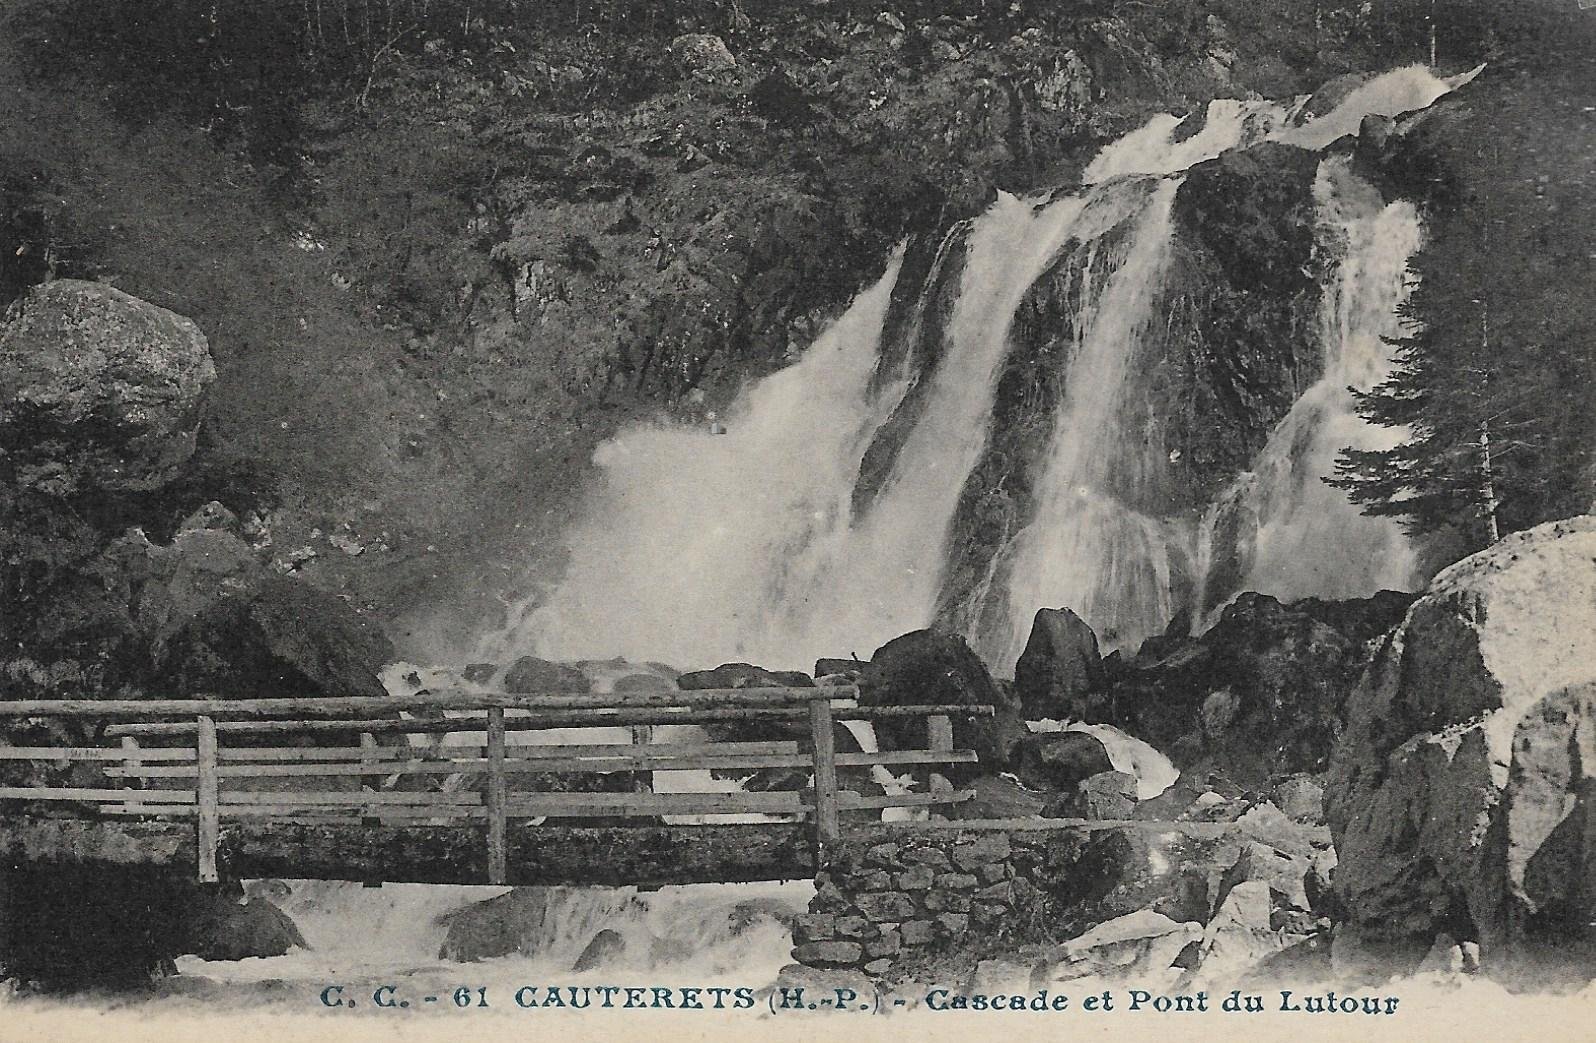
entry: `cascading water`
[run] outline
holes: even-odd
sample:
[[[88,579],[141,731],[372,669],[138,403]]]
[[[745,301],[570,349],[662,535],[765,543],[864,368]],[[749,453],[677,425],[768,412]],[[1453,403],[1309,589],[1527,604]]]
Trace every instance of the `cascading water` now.
[[[597,453],[602,479],[590,509],[569,535],[569,568],[555,589],[528,602],[482,651],[496,657],[532,652],[552,659],[620,655],[693,667],[740,659],[775,668],[808,668],[817,657],[862,653],[933,620],[962,628],[995,669],[1011,669],[1037,607],[1069,604],[1095,627],[1108,647],[1131,647],[1184,611],[1194,614],[1252,583],[1285,595],[1353,595],[1405,584],[1412,559],[1388,526],[1360,519],[1339,492],[1320,482],[1341,446],[1368,442],[1342,388],[1379,380],[1399,275],[1418,239],[1411,211],[1373,208],[1338,161],[1328,160],[1317,193],[1326,243],[1320,327],[1312,386],[1274,432],[1229,489],[1182,500],[1172,494],[1175,455],[1147,433],[1152,342],[1180,320],[1170,287],[1171,205],[1192,165],[1262,141],[1320,150],[1373,113],[1391,115],[1429,105],[1449,85],[1416,67],[1368,80],[1325,114],[1266,102],[1213,102],[1195,129],[1161,116],[1104,149],[1087,169],[1081,191],[1031,199],[1004,196],[969,226],[941,236],[930,274],[898,287],[903,252],[798,363],[751,386],[728,413],[724,435],[659,425],[621,433]],[[1029,404],[1045,421],[1018,450],[997,430],[1001,381],[1014,360],[1017,313],[1030,325],[1053,322],[1048,402]],[[969,501],[979,480],[988,499],[974,532],[989,544],[970,549]],[[1042,315],[1028,295],[1045,275],[1057,285],[1053,312]],[[1258,524],[1216,526],[1216,501]],[[926,352],[897,356],[904,328]],[[899,301],[919,302],[911,323],[892,316]],[[1361,571],[1341,568],[1338,555],[1368,563]],[[1012,486],[1022,507],[1002,513]],[[934,314],[937,294],[951,294],[948,308]]]
[[[1324,376],[1301,396],[1277,428],[1254,467],[1209,512],[1203,537],[1211,543],[1215,529],[1229,533],[1230,568],[1242,577],[1237,586],[1288,600],[1310,596],[1353,597],[1384,588],[1406,588],[1416,569],[1412,550],[1395,521],[1362,515],[1341,492],[1318,479],[1332,472],[1335,459],[1343,448],[1386,449],[1400,441],[1400,432],[1369,426],[1358,417],[1351,388],[1369,389],[1389,375],[1391,359],[1386,339],[1400,333],[1397,309],[1411,288],[1406,261],[1422,243],[1418,212],[1406,200],[1385,204],[1377,193],[1350,174],[1344,160],[1324,162],[1316,186],[1323,236],[1341,256],[1321,309],[1321,337],[1328,354]],[[1217,606],[1202,604],[1205,613]]]

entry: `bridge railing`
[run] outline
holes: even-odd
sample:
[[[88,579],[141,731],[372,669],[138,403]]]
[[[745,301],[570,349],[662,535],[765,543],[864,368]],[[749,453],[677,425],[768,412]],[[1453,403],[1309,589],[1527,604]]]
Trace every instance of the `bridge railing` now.
[[[0,702],[0,734],[19,719],[73,719],[90,724],[101,746],[0,746],[0,762],[71,769],[71,784],[0,785],[0,816],[23,814],[37,801],[65,813],[152,819],[196,819],[197,874],[202,881],[218,880],[217,853],[224,820],[361,826],[482,825],[486,833],[488,882],[506,882],[507,828],[517,820],[603,817],[647,825],[662,816],[779,816],[809,820],[820,857],[841,835],[842,812],[949,805],[972,796],[947,785],[935,767],[976,761],[975,752],[953,748],[953,718],[990,716],[992,707],[959,705],[859,707],[856,688],[754,688],[603,695],[430,692],[411,697],[335,697],[262,699],[74,700]],[[652,782],[665,772],[751,773],[771,769],[807,771],[811,781],[801,789],[777,792],[656,792]],[[927,741],[924,749],[839,754],[835,748],[838,722],[925,719]],[[651,729],[663,725],[727,726],[780,721],[808,739],[805,751],[798,738],[654,743]],[[847,788],[837,772],[878,767],[910,770],[922,784],[921,792],[861,792]],[[595,728],[623,728],[621,741],[549,744],[510,741],[521,732]],[[596,774],[629,785],[626,792],[597,792],[554,785],[552,780]]]

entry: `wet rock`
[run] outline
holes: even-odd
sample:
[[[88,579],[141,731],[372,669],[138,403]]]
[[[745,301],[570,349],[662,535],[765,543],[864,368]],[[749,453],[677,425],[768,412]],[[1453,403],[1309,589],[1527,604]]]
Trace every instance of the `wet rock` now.
[[[589,693],[592,689],[591,681],[582,671],[566,664],[556,663],[530,656],[522,656],[507,669],[501,681],[501,686],[505,692],[513,694],[558,693]]]
[[[580,972],[615,963],[624,958],[627,951],[626,939],[617,931],[605,928],[597,932],[572,965],[572,972]]]
[[[760,687],[814,687],[814,679],[798,671],[771,671],[748,663],[730,663],[708,670],[695,671],[682,674],[677,680],[677,685],[680,689],[689,690]]]
[[[1595,759],[1589,752],[1596,730],[1596,672],[1589,655],[1589,637],[1596,629],[1596,518],[1580,517],[1521,531],[1441,572],[1395,631],[1387,637],[1348,707],[1348,722],[1325,785],[1327,814],[1339,857],[1333,884],[1348,920],[1336,928],[1336,959],[1363,963],[1367,951],[1410,968],[1422,958],[1442,931],[1461,941],[1478,941],[1488,970],[1563,951],[1577,960],[1596,911],[1587,885],[1596,840],[1581,809]]]
[[[850,659],[843,659],[821,658],[815,663],[814,676],[818,678],[829,676],[845,676],[855,681],[869,664],[862,661]]]
[[[513,954],[536,955],[556,940],[562,927],[561,903],[579,900],[557,889],[530,887],[517,887],[497,897],[470,905],[440,917],[438,921],[447,930],[437,958],[458,962],[471,962]],[[647,906],[637,895],[616,892],[602,895],[589,915],[625,917],[634,915]]]
[[[216,376],[205,338],[191,320],[99,283],[61,279],[38,287],[12,305],[0,330],[0,455],[8,480],[23,488],[63,497],[87,489],[140,490],[168,483],[193,454],[206,391]]]
[[[1020,740],[1015,750],[1016,774],[1028,786],[1037,790],[1072,794],[1080,783],[1093,776],[1115,770],[1104,744],[1096,737],[1086,732],[1061,731],[1031,734]]]
[[[474,663],[466,666],[462,672],[463,679],[474,684],[483,684],[491,680],[500,668],[497,664],[489,663]]]
[[[252,958],[282,956],[294,948],[309,948],[295,922],[271,901],[260,897],[241,897],[230,892],[218,893],[197,891],[188,903],[187,930],[188,938],[181,950],[207,960],[235,961]]]
[[[954,783],[1009,764],[1012,750],[1026,732],[1018,711],[1017,699],[1005,694],[961,636],[922,629],[896,638],[876,651],[859,679],[861,706],[922,705],[931,704],[994,705],[996,718],[953,718],[955,747],[976,751],[981,765],[949,765],[947,775]],[[900,720],[884,719],[876,722],[876,733],[883,749],[894,750],[927,747],[927,733],[924,719]]]
[[[677,686],[667,678],[653,674],[634,674],[619,678],[614,682],[612,690],[617,693],[642,692],[661,692],[675,690]]]
[[[1028,642],[1015,667],[1015,684],[1022,711],[1027,719],[1062,718],[1073,701],[1102,680],[1101,658],[1096,636],[1090,627],[1068,608],[1037,610]]]

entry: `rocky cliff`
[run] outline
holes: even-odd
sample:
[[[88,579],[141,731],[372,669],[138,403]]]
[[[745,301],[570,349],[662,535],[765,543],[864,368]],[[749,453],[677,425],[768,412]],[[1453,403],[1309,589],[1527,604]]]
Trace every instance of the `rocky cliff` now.
[[[1362,965],[1413,966],[1440,936],[1477,945],[1489,969],[1530,979],[1589,960],[1591,844],[1588,812],[1593,669],[1590,636],[1596,629],[1596,520],[1584,516],[1518,533],[1442,572],[1380,649],[1346,707],[1346,729],[1337,746],[1326,787],[1327,809],[1340,860],[1334,886],[1349,916],[1337,935],[1336,956],[1351,974]]]

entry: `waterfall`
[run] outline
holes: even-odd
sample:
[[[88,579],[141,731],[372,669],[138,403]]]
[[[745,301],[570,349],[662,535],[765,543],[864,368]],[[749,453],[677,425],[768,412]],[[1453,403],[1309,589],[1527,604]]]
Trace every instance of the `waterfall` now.
[[[506,629],[484,641],[483,655],[657,660],[692,669],[740,659],[773,668],[808,670],[819,656],[867,655],[890,638],[934,622],[962,629],[996,670],[1011,670],[1037,607],[1070,605],[1095,627],[1106,646],[1131,648],[1183,612],[1195,618],[1247,585],[1282,595],[1363,595],[1408,581],[1412,554],[1390,525],[1362,518],[1323,478],[1341,446],[1373,444],[1344,387],[1368,387],[1382,376],[1405,261],[1419,240],[1412,208],[1382,205],[1335,157],[1323,158],[1313,200],[1319,210],[1320,329],[1303,334],[1314,368],[1278,407],[1224,487],[1197,489],[1153,430],[1164,419],[1148,416],[1156,348],[1190,317],[1171,283],[1174,200],[1193,165],[1267,141],[1316,151],[1357,128],[1364,116],[1422,109],[1449,85],[1416,67],[1370,79],[1316,118],[1305,103],[1217,101],[1196,117],[1158,116],[1100,151],[1075,189],[1022,198],[1002,194],[979,218],[904,249],[796,363],[747,387],[723,417],[724,433],[661,423],[623,431],[597,450],[598,485],[567,536],[568,566],[558,584],[517,606]],[[1028,361],[1015,355],[1017,320],[1040,352]]]
[[[1328,356],[1324,376],[1298,399],[1253,466],[1207,515],[1204,536],[1212,542],[1215,527],[1229,529],[1233,567],[1241,576],[1237,589],[1257,591],[1288,600],[1310,596],[1355,597],[1386,588],[1407,589],[1415,577],[1414,554],[1395,520],[1362,515],[1341,492],[1319,479],[1333,472],[1334,459],[1343,448],[1388,449],[1402,439],[1401,431],[1369,426],[1357,415],[1351,387],[1367,390],[1385,379],[1392,365],[1386,339],[1400,333],[1396,310],[1411,289],[1406,262],[1421,244],[1421,225],[1415,208],[1404,200],[1385,205],[1377,193],[1351,175],[1344,160],[1332,159],[1323,164],[1315,187],[1321,214],[1321,238],[1340,257],[1320,310],[1320,335]],[[1210,614],[1218,607],[1210,602],[1199,607]]]

